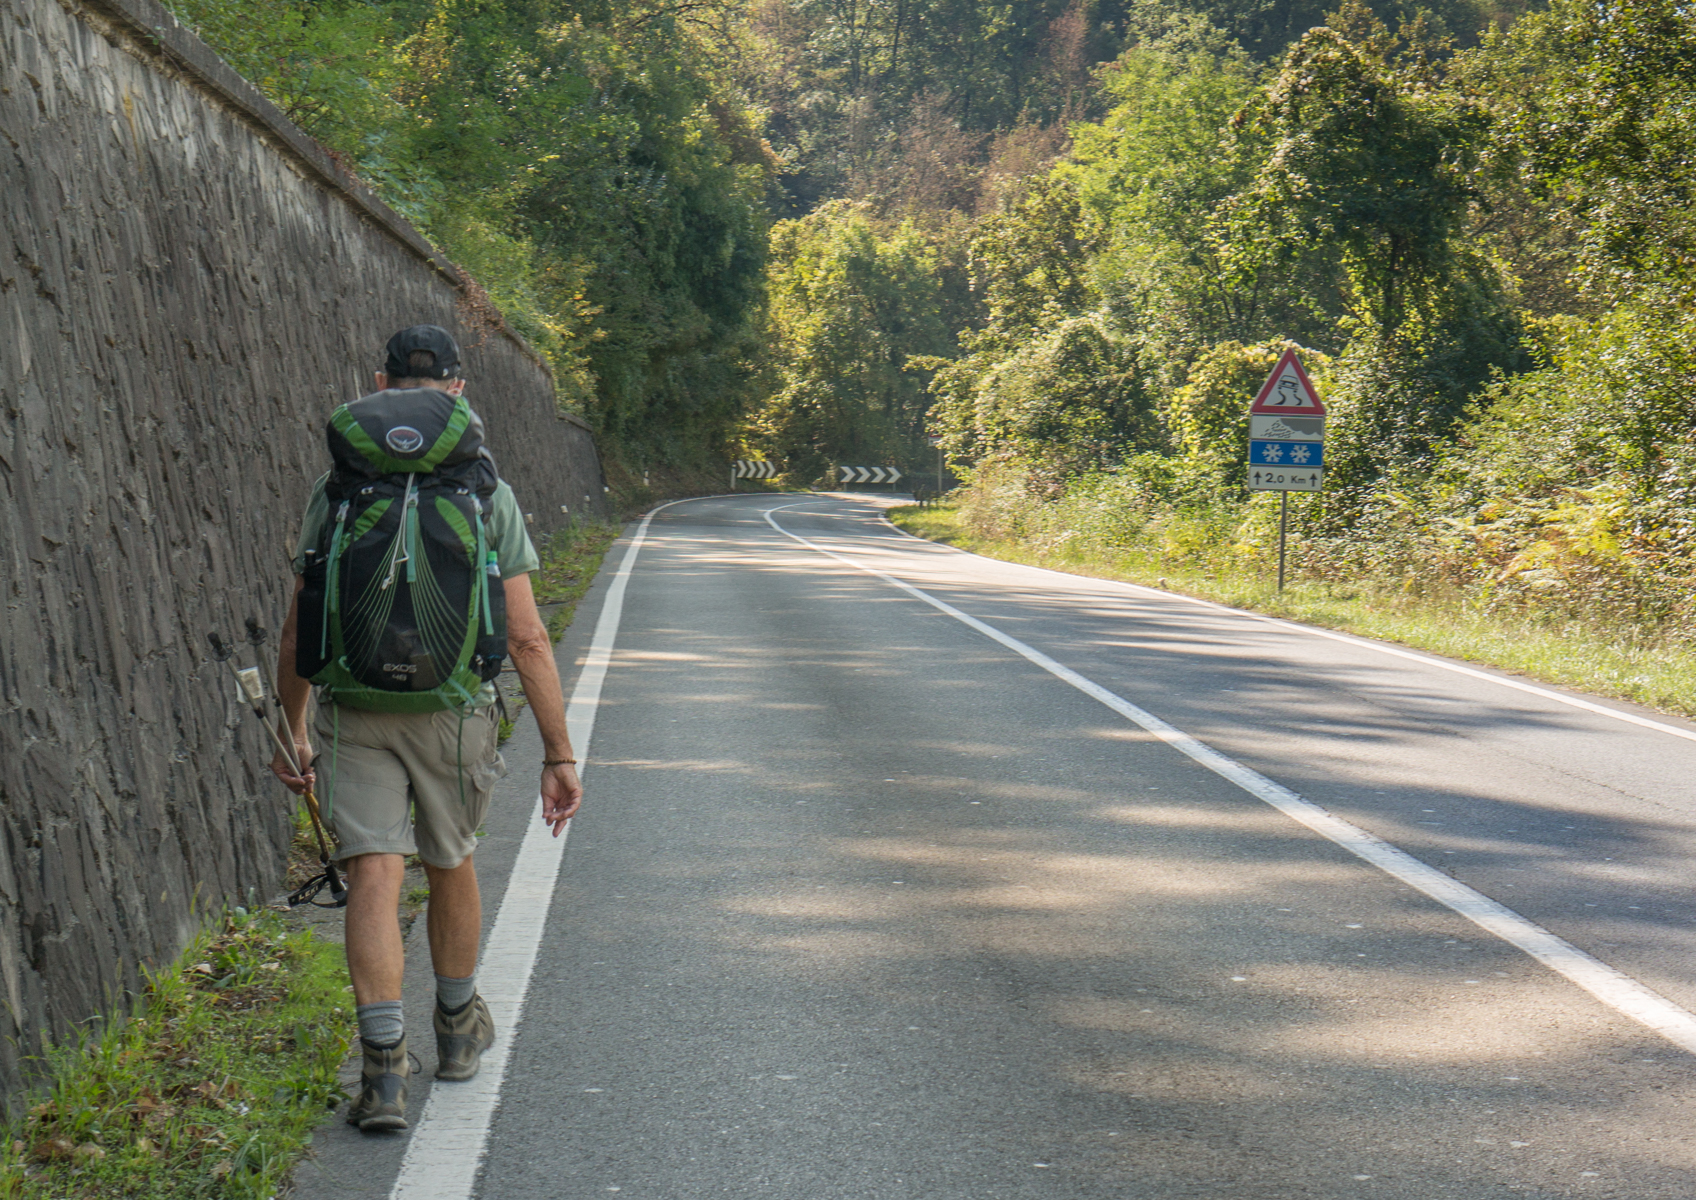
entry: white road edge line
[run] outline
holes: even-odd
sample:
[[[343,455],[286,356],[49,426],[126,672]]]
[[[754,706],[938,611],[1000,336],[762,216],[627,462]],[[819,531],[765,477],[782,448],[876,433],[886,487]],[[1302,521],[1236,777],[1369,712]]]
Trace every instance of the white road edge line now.
[[[1692,1053],[1696,1053],[1696,1015],[1496,901],[1232,759],[1024,643],[901,580],[805,539],[780,526],[771,514],[800,504],[767,509],[765,519],[774,530],[811,550],[873,576],[917,598],[1021,656],[1144,729],[1204,767],[1396,879],[1421,892],[1551,968],[1604,1003]]]
[[[1379,641],[1330,630],[1126,581],[1079,575],[1050,568],[992,558],[919,537],[902,529],[881,515],[880,520],[901,536],[935,547],[993,562],[1059,575],[1069,579],[1083,579],[1156,597],[1191,604],[1278,627],[1287,631],[1337,641],[1474,678],[1607,717],[1695,742],[1696,731],[1682,728],[1493,673],[1468,667],[1414,651],[1398,648]]]
[[[538,793],[532,821],[523,839],[479,966],[479,990],[484,993],[499,1036],[482,1058],[481,1072],[470,1082],[433,1085],[423,1113],[411,1135],[390,1200],[470,1200],[485,1151],[491,1122],[499,1100],[514,1034],[521,1018],[569,832],[569,823],[557,839],[541,820],[541,798]],[[600,697],[620,623],[624,598],[635,561],[654,515],[675,501],[655,507],[645,516],[624,554],[604,600],[585,661],[567,706],[567,723],[573,747],[587,770],[588,752]]]

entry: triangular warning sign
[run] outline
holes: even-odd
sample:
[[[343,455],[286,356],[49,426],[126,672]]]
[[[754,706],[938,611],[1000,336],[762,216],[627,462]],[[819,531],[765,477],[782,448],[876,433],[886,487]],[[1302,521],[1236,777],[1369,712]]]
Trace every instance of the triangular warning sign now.
[[[1326,411],[1304,369],[1294,348],[1286,350],[1249,409],[1251,415],[1271,414],[1301,416],[1324,416]]]

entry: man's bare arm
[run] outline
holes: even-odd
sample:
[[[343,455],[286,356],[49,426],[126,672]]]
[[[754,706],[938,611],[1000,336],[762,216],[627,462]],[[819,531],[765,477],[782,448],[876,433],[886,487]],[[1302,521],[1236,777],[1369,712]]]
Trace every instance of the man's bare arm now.
[[[304,579],[297,575],[288,614],[280,634],[276,678],[278,693],[289,728],[292,732],[296,758],[302,768],[302,775],[296,775],[279,749],[273,759],[271,769],[287,787],[299,795],[313,785],[313,773],[310,767],[312,753],[305,721],[307,702],[310,698],[311,684],[297,674],[295,669],[298,628],[298,607],[300,593],[304,586]]]
[[[551,825],[557,837],[566,822],[580,807],[583,791],[575,765],[559,761],[574,758],[565,717],[565,706],[551,639],[537,609],[528,573],[504,580],[509,651],[543,741],[544,759],[555,764],[543,768],[540,789],[544,805],[543,820]]]

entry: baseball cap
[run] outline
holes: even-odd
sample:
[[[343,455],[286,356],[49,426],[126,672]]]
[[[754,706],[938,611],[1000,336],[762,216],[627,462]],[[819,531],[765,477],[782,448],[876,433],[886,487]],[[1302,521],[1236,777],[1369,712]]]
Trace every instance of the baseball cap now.
[[[384,372],[392,378],[418,378],[448,379],[457,376],[459,365],[459,348],[451,335],[439,326],[424,324],[407,328],[393,335],[387,345],[387,359]],[[435,355],[434,367],[425,371],[408,366],[408,358],[415,351],[428,351]]]

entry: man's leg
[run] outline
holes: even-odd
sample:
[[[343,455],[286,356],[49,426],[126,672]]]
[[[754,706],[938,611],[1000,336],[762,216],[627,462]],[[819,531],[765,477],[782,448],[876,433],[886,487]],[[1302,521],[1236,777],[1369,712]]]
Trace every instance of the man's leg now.
[[[431,891],[427,922],[437,986],[437,1003],[433,1021],[438,1047],[438,1078],[457,1082],[472,1078],[479,1068],[481,1054],[493,1042],[494,1028],[486,1006],[477,995],[475,975],[481,927],[480,895],[472,856],[468,853],[453,869],[426,865]]]
[[[361,1094],[350,1108],[348,1120],[363,1130],[392,1130],[405,1129],[406,1081],[410,1073],[402,1019],[401,994],[405,955],[399,929],[398,908],[405,861],[400,854],[370,853],[345,860],[349,892],[346,920],[346,957],[355,992],[363,1054]]]
[[[394,748],[413,715],[377,713],[328,705],[320,706],[317,724],[319,740],[330,751],[321,762],[321,794],[333,799],[328,816],[348,882],[345,949],[356,1002],[363,1059],[361,1092],[349,1109],[348,1120],[366,1130],[404,1129],[407,1081],[410,1073],[401,999],[404,963],[397,908],[404,875],[404,856],[417,851],[410,814],[409,769]]]
[[[434,970],[437,975],[452,978],[466,978],[473,975],[477,965],[482,917],[479,888],[473,858],[468,854],[455,868],[441,868],[425,863],[430,889],[427,925]]]
[[[346,874],[349,893],[346,917],[345,950],[357,1005],[401,1001],[404,966],[404,952],[397,915],[404,872],[404,858],[397,854],[365,854],[346,860]]]
[[[416,742],[406,753],[413,788],[416,842],[431,884],[427,926],[436,978],[436,1002],[433,1019],[438,1061],[436,1078],[448,1081],[467,1081],[478,1072],[481,1054],[493,1043],[495,1033],[491,1013],[477,993],[476,973],[482,918],[478,881],[473,858],[479,829],[488,810],[494,784],[505,770],[497,748],[497,724],[491,711],[486,709],[463,713],[445,712],[433,715],[431,727],[416,727]]]

